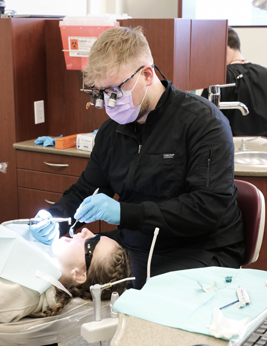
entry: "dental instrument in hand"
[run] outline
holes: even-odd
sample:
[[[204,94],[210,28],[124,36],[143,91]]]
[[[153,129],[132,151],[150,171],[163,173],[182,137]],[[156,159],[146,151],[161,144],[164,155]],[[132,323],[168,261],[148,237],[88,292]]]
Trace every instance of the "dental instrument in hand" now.
[[[54,217],[47,219],[41,218],[37,218],[19,219],[7,221],[1,224],[3,225],[10,224],[10,223],[21,224],[29,224],[38,223],[45,220],[49,220],[51,223],[64,222],[68,222],[69,225],[71,225],[71,217],[67,218],[58,218]]]
[[[78,218],[73,225],[69,228],[69,233],[70,237],[73,237],[74,233],[74,228],[77,223],[79,220]],[[99,190],[99,188],[97,188],[92,195],[93,196],[97,194]]]

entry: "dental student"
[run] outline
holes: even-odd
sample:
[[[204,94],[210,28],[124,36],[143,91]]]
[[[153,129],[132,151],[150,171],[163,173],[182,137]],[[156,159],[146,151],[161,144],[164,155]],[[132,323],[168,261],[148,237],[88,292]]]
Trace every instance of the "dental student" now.
[[[74,217],[73,221],[79,220],[78,226],[98,220],[102,220],[115,226],[113,231],[104,234],[115,240],[129,251],[132,275],[137,279],[133,282],[134,288],[141,288],[145,284],[147,259],[155,227],[160,229],[152,259],[151,275],[157,275],[168,271],[208,266],[221,266],[238,268],[242,262],[245,250],[243,235],[242,217],[236,203],[237,189],[234,183],[234,168],[233,163],[234,149],[231,131],[228,121],[216,106],[203,98],[177,89],[162,74],[163,82],[158,77],[149,45],[140,28],[132,28],[117,27],[108,30],[101,34],[90,50],[88,65],[85,69],[87,89],[91,91],[96,107],[104,106],[110,119],[104,122],[96,135],[95,144],[87,166],[77,182],[64,192],[63,197],[48,210],[47,217],[55,216]],[[31,227],[32,234],[42,242],[52,241],[57,232],[48,219]],[[66,234],[69,230],[62,225],[60,229],[60,235]],[[119,197],[119,202],[112,198],[116,192]],[[98,194],[91,196],[98,187]],[[159,67],[164,71],[164,66]]]
[[[267,136],[267,68],[257,64],[249,62],[241,53],[241,45],[239,37],[236,31],[232,28],[228,26],[228,38],[226,62],[227,66],[226,81],[227,84],[233,83],[237,84],[233,87],[221,88],[221,94],[220,101],[225,101],[229,102],[238,101],[243,103],[248,107],[249,113],[247,116],[242,116],[239,109],[229,109],[221,111],[228,118],[232,131],[233,136]],[[204,89],[202,93],[203,97],[208,98],[208,90]]]

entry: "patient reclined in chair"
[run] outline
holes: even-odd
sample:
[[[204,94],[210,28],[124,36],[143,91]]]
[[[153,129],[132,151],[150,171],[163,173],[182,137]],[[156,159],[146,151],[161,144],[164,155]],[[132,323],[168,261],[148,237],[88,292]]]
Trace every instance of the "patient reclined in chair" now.
[[[90,286],[96,284],[103,284],[121,279],[129,276],[129,262],[127,252],[114,241],[104,236],[97,236],[85,228],[72,238],[63,237],[54,241],[52,245],[41,244],[31,236],[28,225],[9,224],[5,226],[0,224],[0,323],[15,322],[26,316],[39,317],[45,317],[59,315],[66,304],[70,302],[72,297],[79,297],[87,300],[91,300]],[[94,244],[90,262],[86,261],[85,250],[85,242]],[[102,299],[110,299],[112,287],[103,292]],[[116,291],[122,293],[125,288],[125,282],[116,286]]]

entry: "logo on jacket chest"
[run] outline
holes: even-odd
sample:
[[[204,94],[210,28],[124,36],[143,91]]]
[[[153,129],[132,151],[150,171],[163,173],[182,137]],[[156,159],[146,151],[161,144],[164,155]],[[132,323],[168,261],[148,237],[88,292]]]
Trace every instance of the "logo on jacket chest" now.
[[[163,160],[165,164],[172,164],[174,160],[175,154],[163,154]]]

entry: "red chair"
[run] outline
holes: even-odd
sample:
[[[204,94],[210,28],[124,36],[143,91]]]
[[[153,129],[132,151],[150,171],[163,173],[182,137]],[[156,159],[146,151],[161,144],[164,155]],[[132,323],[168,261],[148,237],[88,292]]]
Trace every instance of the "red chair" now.
[[[255,186],[249,182],[235,179],[235,185],[237,186],[238,190],[237,204],[242,213],[244,226],[244,235],[246,248],[246,252],[244,261],[242,265],[243,266],[247,265],[254,262],[258,259],[259,253],[261,248],[264,231],[265,221],[265,200],[263,195],[261,191]]]

